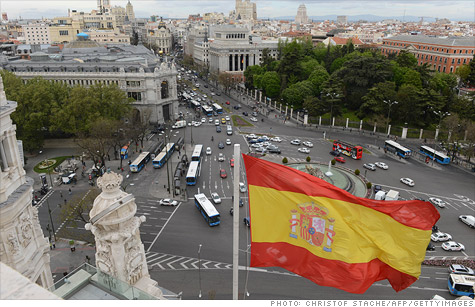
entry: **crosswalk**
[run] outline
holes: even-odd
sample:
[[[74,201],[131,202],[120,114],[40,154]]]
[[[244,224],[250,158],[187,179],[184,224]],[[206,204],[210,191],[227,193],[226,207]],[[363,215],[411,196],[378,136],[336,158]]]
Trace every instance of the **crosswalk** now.
[[[219,262],[196,258],[184,257],[162,253],[151,252],[147,252],[146,257],[149,269],[154,270],[188,270],[192,269],[194,270],[199,268],[202,269],[231,269],[233,264],[230,264]]]

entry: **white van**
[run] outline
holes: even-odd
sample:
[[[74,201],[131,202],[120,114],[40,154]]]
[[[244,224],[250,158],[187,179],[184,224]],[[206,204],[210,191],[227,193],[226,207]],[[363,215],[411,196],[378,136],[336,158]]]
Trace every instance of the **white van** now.
[[[186,127],[186,121],[184,120],[180,120],[182,121],[177,121],[172,127],[172,129],[176,129]]]
[[[233,130],[231,125],[227,125],[227,135],[232,135],[233,134]]]

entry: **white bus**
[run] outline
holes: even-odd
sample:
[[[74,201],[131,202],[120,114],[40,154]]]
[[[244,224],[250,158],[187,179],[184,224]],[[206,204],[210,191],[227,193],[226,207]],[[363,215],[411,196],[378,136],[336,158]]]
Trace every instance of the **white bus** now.
[[[223,109],[219,104],[215,103],[213,103],[212,106],[213,110],[218,114],[222,114],[223,113]]]
[[[428,157],[432,160],[434,160],[441,164],[449,164],[451,159],[448,156],[441,152],[437,151],[436,151],[432,148],[428,146],[423,146],[420,146],[420,152]]]
[[[202,152],[203,148],[203,145],[199,144],[197,144],[194,148],[191,158],[191,161],[201,161]]]
[[[475,276],[468,275],[454,274],[450,274],[448,280],[448,287],[449,291],[452,295],[461,296],[468,296],[474,299]]]
[[[142,152],[130,165],[130,171],[135,173],[141,171],[145,164],[149,162],[151,156],[150,152]]]
[[[196,207],[200,212],[210,227],[211,226],[215,226],[220,224],[220,215],[219,213],[214,206],[204,194],[196,194],[194,197]]]
[[[188,171],[186,177],[186,184],[189,185],[196,185],[198,177],[199,177],[199,161],[191,161],[189,165]]]
[[[407,158],[406,159],[410,157],[412,152],[410,149],[406,148],[398,143],[394,141],[390,140],[386,140],[385,143],[385,147],[384,147],[386,150],[396,154],[397,155],[403,158]]]
[[[191,106],[197,111],[201,108],[201,104],[195,100],[191,100]]]

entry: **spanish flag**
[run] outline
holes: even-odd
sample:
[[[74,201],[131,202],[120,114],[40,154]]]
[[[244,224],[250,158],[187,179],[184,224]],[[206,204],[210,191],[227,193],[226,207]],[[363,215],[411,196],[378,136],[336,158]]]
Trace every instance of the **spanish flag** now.
[[[379,201],[357,197],[316,177],[282,165],[243,155],[247,175],[250,207],[251,237],[251,267],[282,267],[320,285],[338,288],[351,293],[363,293],[376,281],[387,279],[396,291],[400,291],[408,287],[418,279],[427,247],[430,241],[431,230],[440,216],[434,206],[427,202],[415,200],[405,201]]]

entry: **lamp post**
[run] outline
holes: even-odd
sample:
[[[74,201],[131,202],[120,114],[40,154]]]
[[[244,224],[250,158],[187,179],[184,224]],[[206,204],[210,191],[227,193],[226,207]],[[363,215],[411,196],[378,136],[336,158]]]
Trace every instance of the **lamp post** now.
[[[199,244],[198,255],[199,263],[198,267],[199,271],[199,298],[203,297],[202,296],[201,281],[201,276],[200,272],[201,264],[200,252],[201,250],[202,244]]]
[[[330,126],[332,126],[333,116],[332,112],[334,99],[339,97],[339,94],[335,93],[327,93],[326,96],[331,98],[331,107],[330,122]]]
[[[394,104],[398,104],[398,102],[396,101],[387,100],[384,100],[383,99],[384,103],[388,104],[389,108],[388,109],[387,126],[386,132],[387,130],[387,135],[389,135],[389,119],[391,106]]]
[[[449,112],[437,111],[433,111],[435,115],[439,116],[439,120],[438,129],[440,133],[441,122],[443,118],[450,115],[450,113]],[[436,146],[437,134],[434,139],[434,152],[432,161],[432,165],[434,164],[435,156]]]
[[[167,173],[168,189],[169,194],[171,192],[170,183],[169,165],[171,163],[166,163]],[[167,138],[167,132],[166,129],[164,134],[165,140],[165,148],[167,151],[167,146],[169,138]],[[168,127],[170,130],[171,132],[171,129],[172,128]]]
[[[55,229],[54,226],[52,218],[50,206],[48,198],[46,198],[47,205],[49,217],[51,225],[51,230],[53,234],[54,240],[56,241]],[[48,167],[48,173],[50,178],[51,190],[53,186],[53,182],[51,178],[51,174],[49,168],[49,160],[46,156],[46,164]],[[38,153],[40,154],[43,152],[41,151]],[[47,230],[50,231],[49,227]]]

